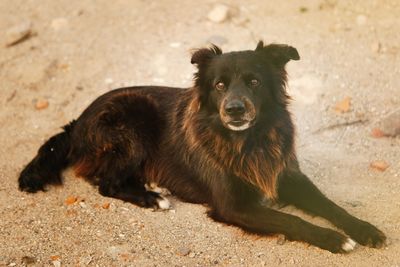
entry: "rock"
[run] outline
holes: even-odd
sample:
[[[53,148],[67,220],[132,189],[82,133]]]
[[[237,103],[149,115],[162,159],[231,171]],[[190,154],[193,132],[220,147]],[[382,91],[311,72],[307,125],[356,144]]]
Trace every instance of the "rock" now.
[[[183,256],[187,256],[191,251],[189,248],[185,247],[180,247],[179,249],[178,247],[177,253],[178,255]]]
[[[286,241],[286,239],[284,235],[279,235],[277,240],[277,244],[279,245],[283,245]]]
[[[207,41],[207,42],[217,45],[221,46],[222,45],[227,43],[228,41],[225,37],[218,35],[212,35]]]
[[[361,26],[365,25],[367,21],[367,17],[366,16],[361,14],[362,15],[358,15],[356,18],[356,21],[357,25]]]
[[[374,161],[370,163],[370,168],[377,170],[382,172],[386,170],[390,165],[386,162],[382,160],[376,160],[378,161]]]
[[[22,264],[26,265],[30,265],[35,263],[36,262],[36,258],[35,258],[31,256],[23,256],[21,260]]]
[[[382,130],[378,128],[374,128],[373,130],[372,128],[371,135],[372,137],[376,138],[380,138],[385,136],[385,134]]]
[[[54,267],[61,267],[61,262],[58,260],[54,260],[56,261],[52,261]]]
[[[351,105],[351,97],[349,97],[347,96],[340,101],[335,104],[334,109],[335,112],[340,114],[341,113],[345,113],[349,112]]]
[[[28,39],[28,38],[32,36],[32,24],[29,20],[25,22],[21,23],[7,30],[6,35],[6,46],[9,47],[17,44]]]
[[[225,21],[229,18],[229,7],[225,5],[221,4],[217,4],[208,14],[208,19],[213,22],[217,23],[221,23]]]
[[[38,99],[35,104],[35,108],[38,110],[46,109],[49,105],[49,104],[48,100],[44,99]]]
[[[53,20],[52,20],[51,24],[51,28],[56,31],[62,30],[63,29],[67,27],[68,25],[68,20],[66,18],[60,17],[61,18],[57,18]]]
[[[391,113],[387,116],[379,121],[377,124],[377,128],[378,128],[382,131],[384,136],[388,136],[395,137],[400,135],[400,109]]]

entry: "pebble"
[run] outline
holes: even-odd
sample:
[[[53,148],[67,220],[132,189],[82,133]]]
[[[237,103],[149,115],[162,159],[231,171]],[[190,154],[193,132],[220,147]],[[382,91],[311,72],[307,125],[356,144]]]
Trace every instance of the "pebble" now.
[[[35,263],[36,261],[36,259],[34,257],[30,256],[23,256],[21,260],[24,265],[30,265]]]
[[[177,254],[181,256],[185,256],[190,255],[188,254],[192,251],[188,248],[186,247],[180,247],[179,249],[178,247]]]
[[[277,240],[277,244],[279,245],[283,245],[286,241],[286,239],[284,235],[279,235]]]
[[[378,161],[374,161],[370,163],[370,168],[383,172],[384,171],[390,166],[386,161],[380,160],[376,160]]]
[[[208,19],[213,22],[217,23],[221,23],[225,21],[229,18],[229,7],[225,5],[221,4],[219,4],[215,6],[214,7],[208,14]]]
[[[48,100],[44,99],[38,99],[35,104],[35,108],[38,110],[46,109],[49,105],[49,104]]]
[[[54,267],[61,267],[61,262],[58,260],[54,260],[56,261],[52,261]]]
[[[61,17],[59,18],[53,19],[51,23],[51,28],[56,31],[62,30],[63,29],[67,27],[68,25],[68,20],[65,18]]]
[[[382,119],[377,123],[377,127],[382,131],[384,136],[388,136],[395,137],[400,135],[400,109],[399,109],[386,116],[386,117]]]
[[[7,30],[6,35],[6,46],[12,46],[17,44],[29,38],[32,34],[32,24],[30,21],[26,21],[19,24]]]

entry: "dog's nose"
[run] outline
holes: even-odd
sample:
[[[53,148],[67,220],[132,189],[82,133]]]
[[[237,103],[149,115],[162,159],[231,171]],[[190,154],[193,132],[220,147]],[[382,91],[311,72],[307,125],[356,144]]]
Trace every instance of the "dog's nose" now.
[[[246,108],[244,102],[243,102],[239,100],[231,100],[233,101],[229,101],[225,106],[225,112],[229,115],[241,115],[245,113]]]

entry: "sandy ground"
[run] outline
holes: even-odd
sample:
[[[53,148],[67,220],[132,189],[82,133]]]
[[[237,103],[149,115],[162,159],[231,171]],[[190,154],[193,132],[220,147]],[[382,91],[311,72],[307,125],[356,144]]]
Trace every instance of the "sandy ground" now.
[[[377,123],[400,106],[400,4],[397,0],[345,1],[326,0],[279,1],[223,1],[230,9],[231,17],[221,23],[212,22],[206,17],[218,1],[121,1],[88,1],[17,0],[0,2],[0,143],[0,266],[42,265],[67,266],[350,266],[400,266],[400,138],[371,138],[371,131]],[[290,91],[294,98],[292,108],[298,128],[297,145],[302,168],[327,195],[355,215],[376,225],[388,235],[388,247],[379,250],[362,247],[347,255],[337,255],[297,242],[286,242],[280,237],[261,237],[245,234],[239,229],[214,222],[205,215],[206,208],[199,205],[186,204],[173,199],[174,210],[166,212],[156,212],[139,208],[121,201],[100,196],[94,188],[67,171],[64,187],[52,188],[48,192],[30,195],[17,191],[17,176],[22,167],[32,158],[43,141],[58,131],[59,127],[76,117],[97,96],[113,88],[130,85],[157,84],[185,87],[190,85],[194,68],[190,64],[190,49],[203,46],[212,40],[225,50],[254,49],[259,38],[269,42],[289,43],[298,49],[303,60],[289,63]],[[9,29],[27,21],[32,22],[30,38],[14,46],[6,47],[7,38],[5,34]],[[370,162],[383,159],[390,166],[384,171],[371,170]],[[342,107],[345,113],[339,114],[333,108],[347,97],[351,98],[349,105]],[[296,213],[318,224],[329,226],[324,220],[308,217],[288,207],[287,212]]]

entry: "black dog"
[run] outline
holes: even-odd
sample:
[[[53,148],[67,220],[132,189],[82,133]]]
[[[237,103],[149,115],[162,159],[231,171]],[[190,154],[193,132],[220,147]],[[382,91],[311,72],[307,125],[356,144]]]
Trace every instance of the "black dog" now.
[[[217,47],[197,50],[192,57],[192,63],[198,66],[194,86],[188,89],[159,87],[136,87],[114,90],[100,97],[89,106],[77,120],[64,127],[64,131],[52,137],[40,148],[36,157],[25,167],[19,178],[19,189],[29,192],[44,190],[47,184],[61,184],[61,171],[71,165],[78,175],[85,177],[92,183],[99,186],[99,192],[103,195],[117,198],[145,207],[169,208],[169,202],[154,191],[146,190],[145,183],[155,183],[168,189],[184,201],[207,204],[210,208],[210,216],[217,220],[236,225],[246,230],[261,234],[282,233],[290,240],[303,241],[335,253],[352,251],[357,243],[373,247],[380,247],[385,243],[386,236],[374,226],[352,216],[324,196],[300,170],[294,148],[294,127],[287,107],[289,98],[285,90],[286,80],[285,64],[290,60],[299,60],[298,50],[290,46],[273,44],[265,46],[261,41],[254,51],[224,53]],[[283,213],[265,205],[266,198],[273,202],[293,205],[307,212],[325,218],[344,231],[349,237],[336,231],[311,224],[295,216]]]

